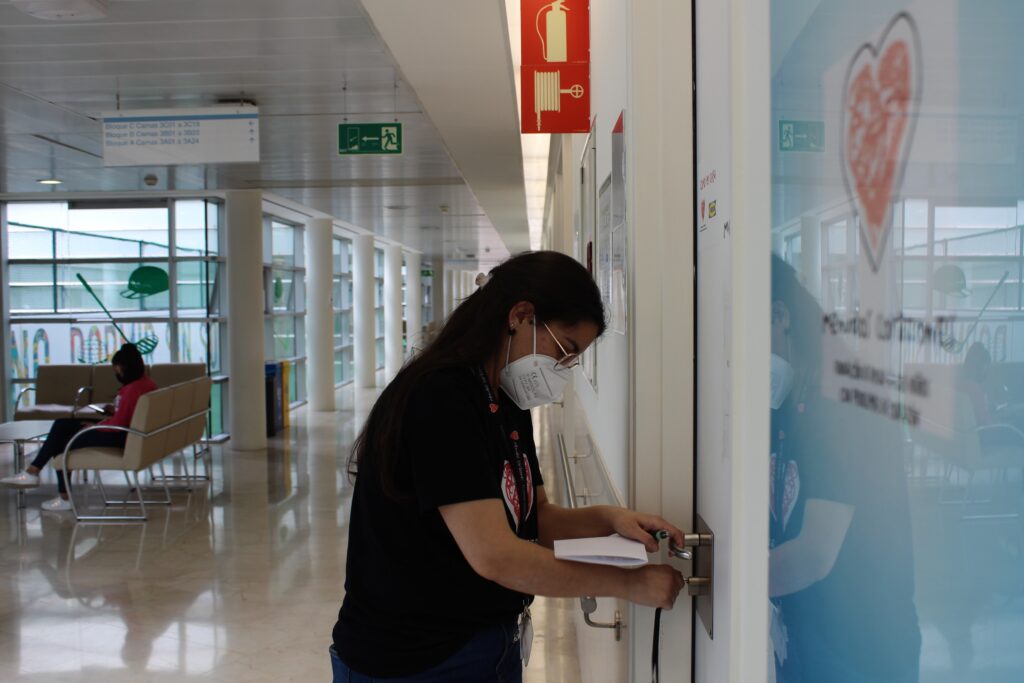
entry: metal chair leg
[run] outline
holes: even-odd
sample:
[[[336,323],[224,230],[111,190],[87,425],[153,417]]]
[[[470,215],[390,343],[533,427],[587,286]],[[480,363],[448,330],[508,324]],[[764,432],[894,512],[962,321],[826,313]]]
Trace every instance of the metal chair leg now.
[[[143,519],[146,519],[146,513],[144,497],[142,491],[142,489],[139,483],[138,473],[133,471],[133,476],[135,483],[136,488],[136,492],[138,496],[138,500]]]
[[[105,506],[110,506],[110,501],[108,498],[105,487],[103,483],[101,474],[97,471],[95,474],[96,483],[101,493]]]
[[[138,484],[138,474],[133,472],[141,515],[86,515],[79,512],[78,505],[75,500],[73,490],[73,481],[74,471],[65,469],[65,481],[70,502],[77,522],[82,523],[109,523],[146,522],[147,516],[141,490]],[[109,501],[110,505],[132,503],[135,501]],[[128,472],[123,473],[131,488],[131,481],[128,477]]]
[[[159,467],[161,472],[161,480],[165,496],[164,500],[158,502],[161,504],[171,505],[172,502],[171,497],[171,493],[167,482],[168,478],[165,471],[162,459],[159,463]]]

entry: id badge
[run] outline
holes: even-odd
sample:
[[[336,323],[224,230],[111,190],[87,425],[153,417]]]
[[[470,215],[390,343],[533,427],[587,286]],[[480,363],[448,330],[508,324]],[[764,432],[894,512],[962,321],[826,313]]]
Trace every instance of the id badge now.
[[[534,634],[532,623],[532,619],[529,608],[526,608],[520,617],[518,628],[518,634],[520,643],[522,664],[525,668],[528,665],[531,653]]]

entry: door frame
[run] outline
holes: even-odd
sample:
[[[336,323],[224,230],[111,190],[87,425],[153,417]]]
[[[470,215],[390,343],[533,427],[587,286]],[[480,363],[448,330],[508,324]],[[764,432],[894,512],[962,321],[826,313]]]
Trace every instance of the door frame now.
[[[685,203],[692,202],[693,175],[691,53],[689,40],[691,20],[690,3],[673,0],[634,0],[627,5],[627,106],[624,114],[629,267],[628,324],[631,388],[629,404],[630,483],[628,505],[659,514],[683,529],[692,529],[694,413],[693,222]],[[691,601],[683,598],[662,615],[660,665],[663,681],[676,683],[689,679],[693,622]],[[654,609],[630,605],[628,623],[631,681],[650,681]],[[660,560],[688,573],[688,563],[668,559],[663,553]]]
[[[696,364],[695,247],[696,211],[694,57],[694,1],[634,0],[628,7],[629,62],[626,119],[630,337],[630,505],[657,511],[674,523],[692,530],[695,523]],[[733,152],[732,157],[734,205],[732,356],[733,360],[731,496],[734,502],[731,529],[715,529],[733,545],[728,566],[718,569],[732,595],[729,625],[729,682],[749,683],[766,680],[768,659],[768,533],[769,371],[771,207],[770,13],[768,3],[751,0],[730,0],[732,51],[731,79]],[[673,611],[662,614],[661,680],[674,682],[693,681],[693,639],[703,630],[684,596]],[[630,670],[633,681],[649,680],[654,610],[633,606],[629,614]],[[662,558],[688,574],[691,566]],[[690,201],[692,210],[680,212],[680,202]]]

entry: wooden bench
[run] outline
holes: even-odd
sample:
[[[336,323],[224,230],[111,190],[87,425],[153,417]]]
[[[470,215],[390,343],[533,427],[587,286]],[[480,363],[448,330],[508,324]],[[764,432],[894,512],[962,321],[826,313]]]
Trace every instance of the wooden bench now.
[[[201,441],[205,431],[210,401],[212,382],[207,376],[146,393],[139,398],[130,427],[116,427],[108,425],[88,427],[74,436],[62,455],[54,459],[54,466],[60,470],[122,471],[131,488],[133,479],[137,500],[125,501],[108,500],[100,480],[98,483],[106,505],[138,505],[139,515],[86,515],[79,512],[73,492],[71,476],[65,476],[69,495],[76,518],[80,521],[126,521],[139,522],[147,520],[146,505],[137,473],[159,463],[165,458]],[[84,433],[99,429],[114,430],[128,433],[124,448],[89,448],[73,449],[75,441]],[[163,479],[164,498],[149,503],[170,505],[170,492]]]

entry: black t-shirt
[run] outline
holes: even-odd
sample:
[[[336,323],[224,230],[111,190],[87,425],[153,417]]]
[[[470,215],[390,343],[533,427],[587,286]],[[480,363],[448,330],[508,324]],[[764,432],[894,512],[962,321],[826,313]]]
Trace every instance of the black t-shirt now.
[[[793,399],[772,415],[771,539],[773,547],[797,537],[804,524],[807,500],[817,499],[851,505],[855,512],[833,568],[825,578],[802,591],[777,599],[789,637],[789,658],[779,675],[779,683],[847,680],[846,672],[893,681],[916,670],[920,649],[920,634],[914,598],[912,529],[902,451],[903,445],[899,427],[853,406],[846,406],[817,397],[804,403]]]
[[[451,367],[428,374],[414,390],[403,417],[397,480],[407,495],[397,501],[385,496],[371,458],[360,465],[352,502],[344,601],[332,636],[340,658],[352,669],[368,676],[389,677],[409,675],[429,669],[452,655],[476,633],[495,624],[512,622],[532,597],[514,592],[476,574],[460,551],[437,508],[444,505],[495,498],[503,501],[509,525],[522,539],[538,539],[535,487],[543,484],[535,450],[530,412],[518,409],[501,391],[490,398],[476,369]],[[527,513],[519,522],[513,437],[523,466]]]

